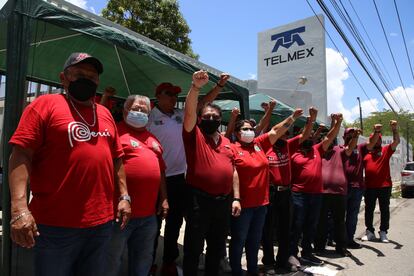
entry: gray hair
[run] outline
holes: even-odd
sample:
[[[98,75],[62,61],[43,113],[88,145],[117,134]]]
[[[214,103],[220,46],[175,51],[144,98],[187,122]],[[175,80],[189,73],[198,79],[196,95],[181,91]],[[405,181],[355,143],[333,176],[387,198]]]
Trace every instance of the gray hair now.
[[[148,109],[148,111],[151,111],[150,99],[146,96],[138,95],[132,95],[128,96],[124,103],[124,108],[125,110],[129,110],[129,109],[135,101],[139,100],[144,101]]]

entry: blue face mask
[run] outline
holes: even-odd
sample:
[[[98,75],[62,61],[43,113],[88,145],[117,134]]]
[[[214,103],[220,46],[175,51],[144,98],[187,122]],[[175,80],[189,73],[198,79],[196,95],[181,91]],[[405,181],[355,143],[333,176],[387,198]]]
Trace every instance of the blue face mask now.
[[[129,111],[126,119],[126,123],[131,126],[135,128],[141,128],[146,126],[148,122],[148,115],[145,113],[138,111]]]

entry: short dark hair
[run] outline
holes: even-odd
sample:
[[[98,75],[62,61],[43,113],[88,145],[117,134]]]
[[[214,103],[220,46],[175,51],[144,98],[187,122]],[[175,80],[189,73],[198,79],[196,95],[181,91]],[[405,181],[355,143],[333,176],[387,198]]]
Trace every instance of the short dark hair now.
[[[208,107],[209,107],[216,110],[219,114],[220,117],[222,117],[222,109],[217,105],[210,102],[206,102],[208,103],[204,103],[202,107],[200,108],[198,112],[198,115],[200,118],[204,110]]]
[[[240,130],[245,123],[247,123],[252,127],[253,127],[252,122],[249,120],[243,119],[241,120],[240,120],[236,122],[234,131],[236,132],[240,131]]]

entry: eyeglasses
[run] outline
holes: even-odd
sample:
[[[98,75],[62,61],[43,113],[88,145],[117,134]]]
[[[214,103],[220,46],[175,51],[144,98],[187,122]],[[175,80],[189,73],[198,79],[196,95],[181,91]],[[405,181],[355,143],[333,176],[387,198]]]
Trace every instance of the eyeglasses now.
[[[221,120],[221,117],[217,115],[205,115],[200,117],[204,120],[214,120],[218,121],[216,120]]]
[[[246,127],[241,128],[242,131],[254,131],[254,129],[252,128]]]
[[[161,94],[171,97],[178,97],[178,94],[173,92],[168,91],[165,91],[161,92]]]

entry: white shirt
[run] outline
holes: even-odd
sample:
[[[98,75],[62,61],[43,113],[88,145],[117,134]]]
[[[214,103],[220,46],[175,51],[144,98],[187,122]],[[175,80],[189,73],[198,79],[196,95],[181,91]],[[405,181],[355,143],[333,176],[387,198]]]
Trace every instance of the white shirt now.
[[[185,153],[182,136],[184,114],[182,109],[174,109],[173,115],[171,117],[161,111],[155,106],[150,113],[147,128],[151,133],[155,135],[160,142],[163,148],[163,158],[166,165],[166,177],[185,173],[186,169],[186,162]]]

